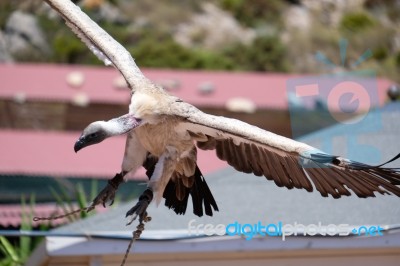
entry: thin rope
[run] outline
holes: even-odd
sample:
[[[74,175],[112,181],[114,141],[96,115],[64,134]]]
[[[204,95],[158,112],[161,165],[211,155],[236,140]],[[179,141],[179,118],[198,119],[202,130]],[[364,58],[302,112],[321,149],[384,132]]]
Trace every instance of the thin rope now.
[[[132,237],[129,243],[123,259],[121,263],[121,266],[124,266],[128,257],[130,250],[137,239],[139,239],[145,228],[145,224],[144,223],[151,221],[151,217],[147,216],[147,213],[142,222],[140,222],[136,228],[138,230],[133,231],[132,233]]]
[[[33,217],[33,221],[51,220],[55,220],[67,217],[74,214],[85,211],[89,211],[93,209],[93,207],[91,206],[83,208],[82,208],[72,211],[71,212],[56,216],[44,217]]]

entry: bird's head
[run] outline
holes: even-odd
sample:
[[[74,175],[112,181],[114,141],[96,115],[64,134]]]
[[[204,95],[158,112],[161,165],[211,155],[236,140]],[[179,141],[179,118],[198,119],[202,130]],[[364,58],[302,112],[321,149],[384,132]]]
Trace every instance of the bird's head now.
[[[99,143],[109,137],[119,135],[126,133],[135,128],[139,126],[143,123],[142,119],[137,118],[131,114],[127,114],[120,117],[112,119],[108,121],[97,121],[90,124],[84,129],[81,135],[74,145],[75,152],[77,152],[83,148],[91,145]]]
[[[77,152],[83,148],[88,146],[102,142],[105,139],[110,136],[107,129],[107,122],[103,121],[97,121],[88,125],[83,131],[81,135],[74,145],[74,149],[76,153]]]

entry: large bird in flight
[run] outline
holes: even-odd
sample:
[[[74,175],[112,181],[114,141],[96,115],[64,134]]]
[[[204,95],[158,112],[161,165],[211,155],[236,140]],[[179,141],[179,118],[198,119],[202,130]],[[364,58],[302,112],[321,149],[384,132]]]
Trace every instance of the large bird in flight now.
[[[371,166],[346,159],[339,156],[332,156],[305,144],[261,129],[238,120],[207,114],[152,85],[153,86],[137,90],[132,96],[128,114],[108,121],[97,121],[89,125],[75,144],[75,151],[104,140],[115,135],[128,134],[121,171],[100,194],[93,203],[94,205],[112,199],[116,189],[126,174],[136,170],[143,165],[148,171],[149,178],[148,187],[138,203],[127,215],[142,215],[154,195],[158,203],[164,195],[168,207],[172,208],[179,214],[185,212],[189,194],[192,196],[194,213],[201,216],[204,208],[206,214],[212,215],[212,209],[217,210],[215,201],[200,172],[196,159],[197,149],[215,150],[219,159],[225,161],[239,171],[265,177],[281,187],[304,189],[310,192],[315,188],[324,197],[331,196],[335,198],[351,195],[350,190],[360,197],[374,197],[374,192],[383,193],[390,193],[400,196],[400,175],[396,169],[385,168],[381,166]]]
[[[400,197],[400,176],[399,169],[385,168],[383,164],[376,167],[360,163],[338,156],[330,155],[308,145],[261,129],[238,120],[206,114],[178,98],[170,95],[163,89],[146,78],[137,66],[129,53],[69,1],[59,0],[45,0],[63,16],[69,26],[88,46],[95,54],[107,64],[112,64],[122,73],[132,91],[128,114],[106,121],[96,121],[86,127],[74,147],[75,151],[100,142],[112,136],[127,134],[126,146],[121,170],[98,195],[89,207],[91,209],[98,204],[113,200],[116,191],[128,173],[133,172],[142,166],[146,168],[149,179],[147,188],[140,197],[138,203],[126,214],[133,220],[138,216],[141,223],[145,217],[147,207],[153,199],[158,203],[164,196],[166,205],[178,214],[185,214],[189,195],[192,199],[194,213],[199,216],[206,214],[211,216],[214,210],[219,209],[198,167],[196,157],[197,149],[208,150],[215,150],[218,158],[225,161],[239,171],[265,177],[281,187],[303,189],[310,192],[315,189],[325,197],[330,195],[335,198],[351,195],[351,191],[359,197],[374,197],[374,193],[393,194]],[[399,158],[400,154],[389,161]]]

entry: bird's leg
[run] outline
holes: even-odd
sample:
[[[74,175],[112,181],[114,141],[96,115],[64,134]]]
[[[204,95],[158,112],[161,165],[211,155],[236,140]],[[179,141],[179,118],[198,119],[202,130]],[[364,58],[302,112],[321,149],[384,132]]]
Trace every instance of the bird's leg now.
[[[139,198],[139,200],[137,204],[127,212],[126,217],[130,217],[129,218],[127,225],[131,224],[139,215],[139,223],[142,224],[146,220],[147,214],[146,210],[152,200],[154,195],[157,205],[161,199],[162,195],[162,191],[164,191],[165,187],[169,180],[175,168],[177,153],[175,149],[169,148],[165,153],[161,155],[157,163],[149,181],[148,187]]]
[[[151,202],[153,198],[153,191],[149,188],[147,188],[142,194],[139,198],[139,200],[136,205],[129,210],[126,214],[126,218],[130,216],[128,223],[126,224],[129,225],[138,217],[139,217],[139,224],[143,224],[143,222],[146,222],[149,217],[147,217],[147,208]]]
[[[97,205],[101,203],[104,207],[107,202],[110,201],[109,207],[113,204],[115,196],[115,194],[119,186],[124,180],[124,176],[125,176],[127,172],[122,171],[121,173],[117,173],[112,179],[108,180],[108,184],[107,185],[95,198],[92,202],[87,209],[87,213],[88,212],[94,209]]]

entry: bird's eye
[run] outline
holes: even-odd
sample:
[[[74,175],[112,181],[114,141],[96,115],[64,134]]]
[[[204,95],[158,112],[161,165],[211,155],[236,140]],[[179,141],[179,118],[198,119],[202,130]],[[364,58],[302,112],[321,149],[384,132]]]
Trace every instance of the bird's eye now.
[[[97,135],[97,133],[92,133],[87,136],[90,138],[95,138]]]

